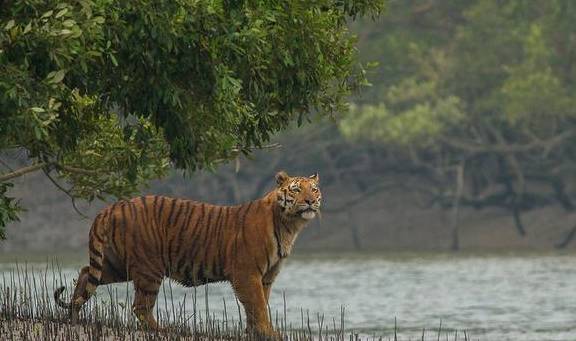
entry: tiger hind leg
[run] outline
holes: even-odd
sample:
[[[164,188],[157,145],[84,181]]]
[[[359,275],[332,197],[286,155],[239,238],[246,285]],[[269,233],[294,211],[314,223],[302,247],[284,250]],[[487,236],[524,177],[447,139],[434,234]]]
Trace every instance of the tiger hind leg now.
[[[82,307],[90,298],[95,292],[97,287],[100,283],[102,277],[104,256],[103,258],[103,244],[93,240],[90,240],[90,251],[89,255],[90,259],[90,265],[86,267],[82,268],[74,292],[71,304],[71,317],[72,323],[76,323],[78,320],[79,312]]]
[[[88,282],[89,268],[90,267],[86,266],[81,269],[78,277],[72,298],[72,301],[69,303],[63,302],[60,296],[65,289],[64,285],[55,291],[54,296],[57,305],[70,311],[72,322],[75,323],[77,322],[80,309],[83,303],[79,305],[74,302],[79,302],[81,297],[87,297],[86,288]]]
[[[79,276],[77,280],[72,299],[71,310],[71,319],[72,323],[77,323],[79,315],[79,312],[82,306],[86,301],[89,296],[86,290],[86,288],[88,281],[89,272],[89,268],[90,267],[86,266],[81,269]],[[82,302],[79,304],[75,303],[77,302]],[[80,299],[84,297],[87,299]]]

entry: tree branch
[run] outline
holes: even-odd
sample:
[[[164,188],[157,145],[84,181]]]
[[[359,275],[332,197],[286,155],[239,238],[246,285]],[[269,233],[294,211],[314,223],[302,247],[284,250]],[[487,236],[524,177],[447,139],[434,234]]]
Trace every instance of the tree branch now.
[[[233,156],[230,158],[224,158],[216,159],[215,158],[214,163],[221,163],[230,161],[237,157],[238,157],[242,150],[241,148],[232,148],[231,152]],[[273,144],[264,145],[259,147],[255,147],[249,148],[249,151],[252,152],[255,150],[272,149],[281,148],[282,146],[278,143],[271,143]]]
[[[489,145],[473,144],[466,141],[445,137],[440,137],[440,141],[453,148],[475,153],[488,153],[492,152],[499,153],[515,153],[528,152],[537,149],[544,149],[548,150],[561,143],[567,139],[574,136],[574,130],[569,130],[550,139],[542,141],[541,140],[532,142],[526,144],[494,145]]]
[[[72,173],[77,173],[87,175],[97,175],[100,173],[97,171],[84,169],[60,164],[53,162],[41,162],[29,166],[23,167],[11,172],[0,175],[0,182],[4,182],[23,175],[40,170],[46,167],[53,166],[60,170],[66,171]]]
[[[85,175],[98,175],[99,173],[98,171],[90,170],[63,165],[55,163],[54,162],[54,166],[58,169],[59,169],[72,173],[77,173]]]
[[[43,171],[47,177],[57,188],[63,192],[71,199],[72,205],[75,211],[81,216],[86,219],[88,219],[88,217],[79,210],[76,204],[75,197],[71,194],[69,190],[66,189],[57,182],[50,174],[48,170],[44,169],[43,170]]]
[[[1,175],[0,176],[0,182],[4,182],[20,176],[24,175],[28,173],[34,172],[39,170],[50,165],[50,163],[46,162],[42,162],[40,163],[18,169],[15,171]]]

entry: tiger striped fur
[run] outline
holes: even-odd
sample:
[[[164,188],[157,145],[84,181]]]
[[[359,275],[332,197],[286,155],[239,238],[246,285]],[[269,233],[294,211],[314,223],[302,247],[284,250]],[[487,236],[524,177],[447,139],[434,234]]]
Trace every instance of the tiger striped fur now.
[[[57,305],[71,310],[72,320],[77,320],[80,309],[100,285],[119,282],[132,281],[135,289],[133,311],[142,323],[149,328],[156,329],[158,325],[153,315],[153,309],[162,280],[167,277],[190,287],[218,281],[229,281],[238,299],[244,306],[249,330],[265,336],[276,336],[268,317],[267,304],[273,282],[279,272],[282,262],[290,253],[296,237],[309,220],[313,219],[320,209],[321,197],[318,174],[308,177],[290,177],[283,171],[276,174],[276,188],[260,199],[236,206],[220,206],[189,200],[158,196],[145,196],[117,202],[104,209],[96,216],[89,233],[89,266],[82,267],[70,304],[59,299],[64,287],[57,289],[54,294]]]

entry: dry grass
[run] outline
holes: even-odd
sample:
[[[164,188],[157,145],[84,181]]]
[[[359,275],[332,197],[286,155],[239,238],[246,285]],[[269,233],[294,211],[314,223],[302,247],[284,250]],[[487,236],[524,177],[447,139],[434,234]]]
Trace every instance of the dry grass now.
[[[156,315],[163,330],[154,332],[141,329],[130,308],[122,302],[131,302],[130,289],[121,294],[115,289],[108,289],[106,300],[92,298],[83,309],[79,323],[75,325],[69,323],[68,312],[54,304],[52,289],[65,283],[69,289],[72,283],[67,283],[59,266],[53,263],[40,271],[30,269],[27,265],[17,265],[7,274],[3,271],[0,286],[0,333],[2,339],[15,340],[218,340],[252,340],[258,337],[246,333],[240,304],[236,301],[236,307],[229,308],[223,299],[224,308],[221,317],[217,318],[210,310],[206,296],[205,308],[201,312],[196,309],[197,298],[196,290],[181,302],[172,299],[172,288],[170,283],[163,285],[164,301],[156,304]],[[283,312],[269,312],[276,329],[281,332],[284,340],[357,340],[361,339],[378,340],[409,340],[398,335],[398,329],[395,325],[389,336],[362,335],[346,329],[344,323],[345,310],[341,307],[339,319],[326,320],[321,313],[311,317],[309,313],[302,310],[299,323],[296,327],[286,321],[286,302],[285,298]],[[421,333],[423,337],[411,340],[471,340],[465,332],[443,330],[441,325],[434,332]],[[191,301],[193,313],[186,313],[187,302]]]

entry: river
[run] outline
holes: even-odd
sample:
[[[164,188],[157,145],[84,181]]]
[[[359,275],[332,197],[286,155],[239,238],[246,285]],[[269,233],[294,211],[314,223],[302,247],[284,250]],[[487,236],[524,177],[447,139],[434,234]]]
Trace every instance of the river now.
[[[441,324],[443,330],[451,333],[441,335],[443,339],[458,329],[461,336],[464,331],[474,340],[576,340],[576,255],[572,254],[464,254],[425,253],[405,254],[298,254],[288,259],[273,288],[270,305],[273,316],[278,312],[282,315],[286,304],[287,322],[296,328],[302,326],[302,315],[310,317],[312,329],[317,329],[318,312],[324,316],[324,325],[340,324],[342,309],[345,328],[362,335],[392,337],[395,323],[400,340],[419,339],[424,331],[427,339],[434,339]],[[210,313],[221,317],[225,301],[229,315],[237,309],[233,294],[228,284],[209,284],[206,291],[202,286],[197,289],[197,311],[205,311],[205,293],[207,290]],[[187,297],[186,313],[191,314],[193,290],[172,283],[170,297],[177,302],[183,302],[184,293]],[[59,259],[62,263],[62,274],[68,279],[73,278],[82,260]],[[4,260],[0,265],[0,270],[6,278],[15,266],[14,262]],[[27,267],[43,270],[47,265],[33,260]],[[98,297],[106,297],[108,291],[103,287],[98,289]],[[126,285],[116,285],[114,290],[125,290]],[[165,299],[160,297],[160,306],[165,307]]]

